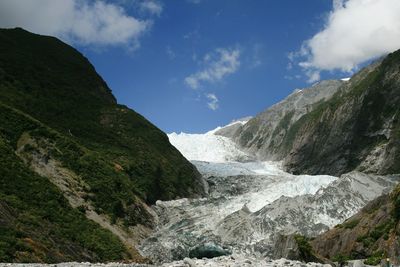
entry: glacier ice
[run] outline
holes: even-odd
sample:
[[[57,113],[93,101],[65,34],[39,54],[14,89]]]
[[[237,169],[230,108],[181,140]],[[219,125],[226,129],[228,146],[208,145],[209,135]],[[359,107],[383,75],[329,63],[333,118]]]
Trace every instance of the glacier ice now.
[[[209,184],[210,190],[208,198],[190,199],[181,199],[169,201],[157,201],[153,208],[158,216],[157,230],[140,244],[140,251],[155,262],[164,263],[169,267],[168,262],[180,261],[189,255],[193,248],[210,242],[230,251],[237,257],[245,259],[257,257],[261,259],[271,256],[271,252],[274,248],[274,237],[278,234],[300,233],[311,236],[321,232],[353,215],[369,201],[392,188],[399,178],[375,176],[354,172],[337,177],[325,175],[294,175],[284,171],[281,162],[257,161],[250,155],[244,152],[230,139],[215,134],[221,127],[203,134],[172,133],[168,135],[171,143],[194,164]],[[200,263],[201,260],[196,260],[200,266],[213,266],[208,264],[217,261],[212,259]],[[226,256],[223,261],[234,262]]]

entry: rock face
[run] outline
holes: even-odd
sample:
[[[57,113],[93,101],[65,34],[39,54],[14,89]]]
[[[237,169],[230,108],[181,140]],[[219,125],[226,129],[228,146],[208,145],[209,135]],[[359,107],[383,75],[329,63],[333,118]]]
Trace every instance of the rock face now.
[[[281,160],[286,154],[286,150],[282,142],[287,133],[288,129],[301,117],[314,109],[318,103],[325,101],[331,98],[332,96],[344,82],[336,80],[321,81],[310,88],[300,90],[296,90],[290,95],[282,101],[274,105],[251,119],[245,124],[239,128],[231,129],[227,129],[216,133],[229,137],[236,141],[243,149],[251,154],[255,154],[261,160]]]
[[[355,75],[348,81],[324,81],[304,90],[297,90],[281,102],[274,105],[231,133],[221,133],[227,136],[232,136],[233,140],[245,150],[261,159],[283,160],[288,171],[299,174],[326,174],[338,176],[344,173],[356,170],[370,173],[387,174],[400,172],[400,103],[400,50],[389,55],[384,59],[365,68]]]
[[[147,236],[156,222],[155,215],[148,206],[159,199],[167,200],[182,197],[199,197],[205,195],[205,183],[194,166],[189,162],[170,144],[166,135],[140,115],[125,106],[118,104],[107,85],[87,59],[76,50],[55,38],[33,34],[18,28],[14,29],[0,29],[0,151],[0,201],[5,208],[0,211],[0,262],[15,261],[48,262],[78,260],[91,261],[130,260],[143,260],[134,247],[139,240]]]
[[[359,212],[341,224],[314,239],[311,243],[315,251],[326,257],[333,258],[354,258],[359,259],[368,258],[371,264],[375,265],[379,263],[381,258],[390,258],[392,263],[399,264],[400,246],[400,225],[399,221],[400,215],[400,187],[399,186],[390,194],[386,194],[379,197],[372,201]]]
[[[316,109],[302,117],[288,132],[287,144],[291,148],[285,160],[288,170],[297,173],[314,173],[339,174],[356,169],[360,171],[383,174],[400,172],[400,143],[399,139],[400,127],[400,111],[399,107],[400,99],[400,50],[387,56],[384,60],[365,69],[355,76],[333,96],[330,100],[320,104]]]
[[[301,256],[300,257],[299,247],[294,235],[278,235],[276,238],[272,255],[272,258],[277,259],[283,258],[291,260],[299,260]]]

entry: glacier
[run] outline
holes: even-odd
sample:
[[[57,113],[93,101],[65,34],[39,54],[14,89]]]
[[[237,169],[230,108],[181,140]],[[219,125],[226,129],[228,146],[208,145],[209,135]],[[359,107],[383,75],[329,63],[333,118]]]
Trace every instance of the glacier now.
[[[180,199],[169,201],[159,201],[152,207],[157,215],[158,221],[156,229],[153,234],[141,242],[139,249],[142,254],[150,258],[153,262],[167,266],[177,266],[172,263],[177,263],[188,257],[196,247],[206,244],[220,248],[232,254],[233,259],[247,259],[254,263],[261,262],[265,263],[265,259],[273,258],[276,239],[281,234],[299,233],[308,236],[314,236],[323,232],[353,215],[372,199],[390,190],[398,180],[398,177],[385,177],[369,175],[355,172],[337,177],[325,175],[294,175],[285,171],[281,162],[267,161],[257,161],[255,157],[243,151],[228,137],[215,134],[219,131],[233,129],[235,125],[242,125],[247,122],[239,120],[202,134],[172,133],[168,135],[170,142],[188,159],[194,164],[209,185],[209,194],[206,198],[190,199]],[[212,266],[216,259],[193,260],[200,266]],[[223,256],[223,262],[234,264],[234,260],[229,260],[231,256]]]

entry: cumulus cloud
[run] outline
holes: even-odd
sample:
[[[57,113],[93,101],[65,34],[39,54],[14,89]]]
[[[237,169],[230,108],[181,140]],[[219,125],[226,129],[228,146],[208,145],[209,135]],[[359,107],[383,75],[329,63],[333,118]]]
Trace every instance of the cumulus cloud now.
[[[207,100],[208,98],[208,102],[207,104],[210,109],[216,111],[214,110],[218,109],[219,105],[219,101],[216,95],[212,93],[208,93],[210,94],[206,94]]]
[[[143,12],[147,12],[153,15],[161,16],[159,15],[161,14],[163,9],[162,5],[158,2],[153,0],[147,0],[140,3],[140,7]]]
[[[202,83],[207,82],[216,82],[222,80],[224,77],[237,71],[240,65],[240,53],[239,49],[216,49],[216,51],[212,53],[209,53],[204,56],[203,63],[205,65],[204,69],[188,76],[184,80],[185,84],[192,88],[192,89],[196,89],[200,87]]]
[[[310,80],[315,80],[319,75],[319,71],[324,70],[333,70],[338,69],[345,72],[350,72],[355,70],[359,64],[391,52],[400,48],[400,0],[333,0],[333,9],[328,16],[326,24],[322,30],[305,42],[300,50],[296,53],[288,55],[291,57],[303,58],[303,60],[299,65],[308,71]]]
[[[36,33],[56,36],[68,42],[84,45],[96,45],[100,46],[117,45],[123,45],[133,49],[139,47],[139,39],[146,31],[150,29],[152,22],[149,20],[141,20],[127,14],[124,9],[120,6],[102,1],[62,0],[2,0],[0,3],[0,27],[6,28],[17,27],[21,27]]]

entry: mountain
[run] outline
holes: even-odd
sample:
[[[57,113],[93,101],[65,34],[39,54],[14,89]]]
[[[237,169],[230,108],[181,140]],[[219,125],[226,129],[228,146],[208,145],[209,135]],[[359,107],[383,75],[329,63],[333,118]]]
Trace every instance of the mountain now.
[[[400,173],[400,167],[400,133],[399,112],[400,94],[399,88],[400,78],[399,70],[400,62],[400,50],[363,69],[348,81],[324,81],[304,90],[297,90],[285,99],[269,108],[256,116],[233,133],[233,140],[243,149],[257,155],[259,159],[284,160],[287,170],[294,173],[327,174],[338,176],[342,174],[353,170],[381,174]]]
[[[297,173],[321,173],[338,175],[353,170],[382,174],[400,173],[400,111],[399,107],[400,99],[400,74],[399,70],[400,62],[400,50],[389,55],[383,60],[366,68],[356,75],[329,100],[321,104],[315,109],[301,118],[292,126],[287,135],[286,142],[290,150],[285,160],[285,164],[288,170]]]
[[[134,260],[144,261],[134,247],[140,239],[148,235],[157,218],[148,206],[159,199],[166,200],[185,197],[197,197],[205,194],[204,182],[195,167],[182,156],[169,142],[167,136],[143,117],[127,107],[117,103],[108,86],[85,57],[76,50],[53,37],[37,35],[18,29],[0,29],[0,247],[0,262],[14,261],[19,262],[27,261],[34,262]]]
[[[345,173],[357,171],[370,174],[387,175],[400,173],[400,50],[399,50],[361,70],[348,81],[339,86],[331,97],[316,103],[311,109],[295,120],[283,123],[286,127],[281,136],[279,145],[270,155],[263,153],[264,145],[255,148],[252,143],[242,142],[246,131],[251,125],[244,125],[241,131],[236,131],[236,142],[247,149],[255,151],[260,157],[265,156],[283,160],[286,170],[293,173],[326,174],[338,176]],[[357,214],[312,240],[311,244],[315,252],[323,257],[338,261],[367,258],[366,263],[375,265],[383,258],[389,257],[397,263],[400,253],[399,240],[398,187],[390,194],[384,194],[373,200],[369,198],[361,202],[355,199],[347,203],[341,201],[334,204],[330,201],[347,191],[341,187],[334,190],[329,202],[317,200],[320,217],[332,213],[327,203],[338,212],[344,207],[351,205],[366,206]],[[313,197],[305,203],[299,199],[308,197],[301,196],[295,201],[282,199],[280,204],[274,202],[260,211],[260,229],[265,230],[268,226],[277,228],[274,224],[290,226],[284,230],[290,234],[290,227],[296,226],[305,227],[300,222],[309,221],[305,216],[310,212],[308,206],[320,197],[316,194],[317,198]],[[351,197],[372,192],[367,187],[358,192],[353,192]],[[361,176],[358,183],[362,185],[370,183],[366,176]],[[249,215],[245,220],[254,228],[254,215]],[[259,139],[269,138],[269,132],[260,132]],[[255,129],[261,129],[267,122],[255,123]],[[278,117],[276,121],[270,117],[276,125],[285,121]],[[276,108],[272,107],[264,113],[271,112]],[[351,214],[343,215],[342,220]],[[306,228],[305,234],[311,234]],[[239,232],[249,231],[235,229]],[[228,226],[235,224],[229,221]]]
[[[239,128],[230,131],[220,132],[216,132],[218,134],[230,137],[244,150],[251,154],[255,154],[259,160],[280,160],[287,154],[287,148],[284,143],[288,131],[296,121],[316,107],[320,103],[329,99],[345,82],[340,80],[330,80],[320,82],[309,88],[302,89],[297,89],[291,94],[283,100],[257,115]]]
[[[347,81],[330,81],[318,83],[310,88],[295,92],[282,101],[256,116],[245,124],[222,135],[230,137],[246,152],[256,154],[258,159],[282,160],[286,171],[296,174],[312,174],[340,176],[340,178],[312,196],[299,196],[277,200],[254,213],[243,210],[234,213],[223,220],[219,231],[220,235],[231,242],[236,242],[242,238],[245,243],[252,238],[273,233],[272,229],[280,229],[284,234],[299,233],[311,237],[317,235],[311,242],[313,250],[323,257],[336,260],[368,258],[368,263],[375,264],[385,256],[396,260],[400,252],[399,244],[398,187],[389,195],[387,191],[395,185],[381,187],[390,180],[391,174],[400,174],[400,50],[364,68]],[[282,245],[269,242],[262,242],[254,247],[260,252],[280,255],[273,249]],[[301,92],[306,92],[304,105],[298,106],[297,101],[303,97]],[[362,210],[351,218],[351,214],[365,206]],[[318,92],[327,90],[327,96]],[[340,221],[344,222],[328,230]],[[329,231],[319,235],[324,229]],[[319,98],[309,97],[314,94]],[[399,182],[397,177],[393,182]],[[382,177],[378,179],[370,177]]]

